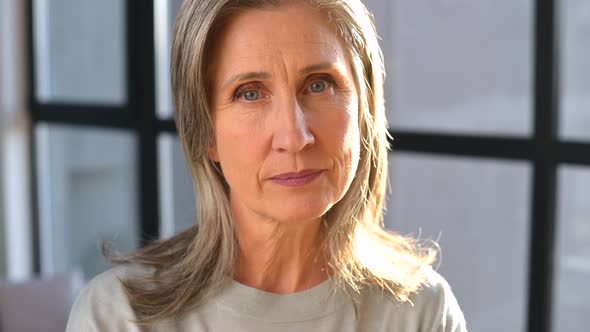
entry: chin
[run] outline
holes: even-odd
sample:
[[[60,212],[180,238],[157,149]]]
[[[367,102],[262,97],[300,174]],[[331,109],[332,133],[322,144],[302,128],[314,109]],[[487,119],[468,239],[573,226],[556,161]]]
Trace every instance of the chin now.
[[[277,216],[275,220],[279,223],[284,224],[297,224],[309,222],[316,220],[320,220],[323,215],[324,214],[290,214],[286,216]]]
[[[295,202],[293,201],[286,203],[274,205],[275,207],[273,210],[274,219],[280,222],[298,222],[317,219],[322,217],[333,205],[332,203],[325,202],[320,199],[303,202]]]

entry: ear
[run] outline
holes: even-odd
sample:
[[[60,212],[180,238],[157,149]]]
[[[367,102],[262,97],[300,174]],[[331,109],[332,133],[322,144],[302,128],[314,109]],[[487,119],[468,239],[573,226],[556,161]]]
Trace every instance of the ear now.
[[[219,158],[217,149],[215,146],[211,146],[210,148],[209,146],[208,153],[209,157],[212,161],[217,163],[219,162]]]

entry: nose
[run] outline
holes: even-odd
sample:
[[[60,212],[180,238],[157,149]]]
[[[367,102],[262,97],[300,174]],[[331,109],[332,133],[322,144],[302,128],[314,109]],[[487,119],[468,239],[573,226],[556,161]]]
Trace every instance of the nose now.
[[[275,115],[273,138],[272,146],[275,151],[282,152],[297,153],[307,148],[315,143],[315,138],[309,127],[308,120],[305,113],[296,100],[291,99],[280,105],[276,105],[281,109],[272,110]]]

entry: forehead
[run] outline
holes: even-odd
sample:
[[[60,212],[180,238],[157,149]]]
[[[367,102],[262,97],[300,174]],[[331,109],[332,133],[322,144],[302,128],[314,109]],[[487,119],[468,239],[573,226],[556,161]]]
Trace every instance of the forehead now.
[[[288,4],[277,7],[271,7],[256,9],[247,9],[231,18],[217,35],[213,43],[213,65],[219,68],[237,62],[243,64],[257,66],[255,60],[266,59],[270,60],[285,56],[297,59],[303,65],[309,62],[335,62],[342,61],[346,62],[347,56],[345,44],[337,34],[328,14],[318,9],[300,3],[298,4]]]

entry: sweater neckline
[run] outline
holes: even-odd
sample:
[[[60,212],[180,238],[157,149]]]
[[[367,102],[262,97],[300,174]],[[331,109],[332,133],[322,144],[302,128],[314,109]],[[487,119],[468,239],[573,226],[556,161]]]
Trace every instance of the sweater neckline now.
[[[240,316],[245,316],[257,320],[271,322],[286,322],[303,321],[317,319],[339,310],[343,306],[351,301],[343,291],[337,289],[332,293],[334,282],[331,278],[318,285],[306,290],[289,294],[277,294],[250,287],[231,279],[226,284],[227,286],[222,289],[215,299],[217,306]]]

